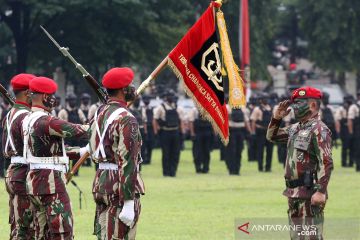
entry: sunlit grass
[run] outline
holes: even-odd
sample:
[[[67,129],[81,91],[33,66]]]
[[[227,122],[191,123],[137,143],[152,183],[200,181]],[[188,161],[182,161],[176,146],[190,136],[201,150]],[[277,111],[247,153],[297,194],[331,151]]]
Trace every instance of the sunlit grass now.
[[[210,174],[195,174],[191,151],[191,144],[187,142],[187,149],[181,153],[181,158],[176,178],[163,178],[161,167],[161,154],[159,150],[154,151],[152,164],[143,166],[142,173],[146,186],[146,195],[142,197],[142,211],[138,229],[137,239],[234,239],[234,222],[236,218],[269,217],[285,217],[287,208],[286,198],[282,196],[284,186],[282,165],[278,163],[276,156],[276,148],[274,151],[272,173],[258,173],[256,162],[247,162],[246,149],[243,153],[241,176],[229,176],[224,163],[219,160],[219,150],[213,151],[211,157]],[[334,149],[333,155],[335,163],[335,167],[329,187],[329,200],[326,207],[326,218],[336,218],[359,217],[359,202],[360,196],[359,192],[360,174],[356,173],[354,169],[340,168],[340,149]],[[70,184],[68,188],[71,197],[75,221],[75,239],[96,239],[92,236],[95,205],[92,199],[91,189],[94,173],[93,168],[83,167],[79,177],[74,179],[84,192],[83,201],[83,209],[79,209],[78,191]],[[9,227],[7,223],[8,215],[8,197],[4,187],[4,181],[1,179],[0,190],[1,194],[0,203],[0,239],[8,239]]]

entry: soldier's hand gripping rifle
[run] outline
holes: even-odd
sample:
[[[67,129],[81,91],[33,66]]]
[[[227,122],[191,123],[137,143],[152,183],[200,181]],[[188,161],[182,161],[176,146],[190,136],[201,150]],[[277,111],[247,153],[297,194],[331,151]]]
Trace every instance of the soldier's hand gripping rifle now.
[[[108,100],[108,94],[93,77],[86,71],[84,67],[75,60],[69,52],[69,48],[65,47],[61,47],[53,37],[41,26],[40,25],[41,28],[49,38],[55,45],[65,57],[69,58],[70,60],[81,73],[82,73],[83,77],[88,83],[95,92],[102,103],[106,104]],[[68,184],[76,171],[77,171],[90,155],[87,151],[78,161],[73,167],[70,172],[68,172],[66,176],[67,182]]]
[[[70,60],[81,73],[82,73],[83,77],[88,83],[91,87],[96,93],[98,97],[103,103],[107,103],[108,99],[108,96],[106,92],[100,85],[86,70],[82,65],[75,60],[69,52],[69,48],[67,47],[61,47],[53,37],[46,31],[44,27],[40,26],[40,27],[59,50],[64,56],[70,59]]]
[[[14,97],[9,94],[9,93],[1,83],[0,85],[0,92],[3,98],[12,106],[15,104],[15,100]]]

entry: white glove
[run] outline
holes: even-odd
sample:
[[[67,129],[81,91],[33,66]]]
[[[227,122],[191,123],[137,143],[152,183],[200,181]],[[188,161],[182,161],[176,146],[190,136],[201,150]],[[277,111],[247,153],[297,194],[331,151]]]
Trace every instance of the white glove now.
[[[122,209],[119,215],[119,219],[126,225],[130,227],[134,220],[135,216],[134,204],[134,200],[128,200],[126,201],[125,201]]]
[[[90,148],[88,143],[85,147],[80,148],[80,157],[82,157],[86,152],[90,152]]]

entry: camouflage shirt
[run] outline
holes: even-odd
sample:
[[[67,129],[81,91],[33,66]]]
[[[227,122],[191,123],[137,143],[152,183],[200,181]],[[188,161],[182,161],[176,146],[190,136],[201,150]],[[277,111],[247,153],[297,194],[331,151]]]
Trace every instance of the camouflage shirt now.
[[[25,117],[30,111],[30,107],[25,103],[20,102],[16,102],[16,103],[11,110],[9,120],[11,122],[14,116],[18,111],[23,110],[27,110],[27,113],[23,113],[18,116],[12,123],[10,131],[16,152],[11,149],[10,143],[7,148],[5,149],[7,138],[8,140],[7,121],[4,117],[3,124],[2,147],[5,157],[22,156],[23,152],[23,144],[22,123]],[[26,176],[28,169],[28,164],[23,164],[17,163],[10,165],[7,171],[6,178],[8,178],[8,181],[13,182],[14,191],[18,194],[26,194]]]
[[[327,126],[320,120],[318,115],[304,123],[296,123],[284,128],[280,128],[281,120],[279,120],[272,118],[267,131],[267,139],[276,143],[287,143],[287,155],[285,169],[285,179],[290,180],[294,180],[304,176],[306,171],[310,171],[315,174],[315,189],[322,193],[327,193],[327,187],[333,167],[331,137],[331,133]],[[293,198],[310,198],[314,191],[305,186],[301,186],[296,188],[287,188],[284,192],[285,196]]]
[[[55,158],[63,156],[62,142],[62,138],[87,139],[88,135],[87,130],[90,128],[86,125],[73,124],[53,116],[40,107],[32,106],[32,112],[39,111],[43,111],[48,114],[39,118],[34,124],[30,131],[29,143],[29,149],[34,157],[53,157]],[[66,191],[65,182],[65,176],[63,172],[49,169],[35,169],[29,171],[27,178],[27,185],[29,194],[36,195],[42,195],[65,192]]]
[[[143,182],[140,176],[139,171],[141,141],[141,136],[136,118],[132,116],[126,107],[126,103],[118,101],[111,100],[109,104],[101,106],[98,111],[98,117],[92,122],[91,127],[90,145],[93,161],[99,163],[112,163],[118,165],[119,170],[97,170],[93,185],[93,193],[97,193],[113,195],[119,195],[120,202],[127,200],[134,199],[136,193],[144,194],[144,189]],[[105,152],[105,157],[100,154],[98,157],[94,156],[95,151],[99,145],[99,137],[96,128],[96,121],[98,124],[100,132],[102,134],[105,127],[106,121],[113,112],[120,108],[126,109],[117,116],[107,129],[107,132],[103,140],[103,144]]]

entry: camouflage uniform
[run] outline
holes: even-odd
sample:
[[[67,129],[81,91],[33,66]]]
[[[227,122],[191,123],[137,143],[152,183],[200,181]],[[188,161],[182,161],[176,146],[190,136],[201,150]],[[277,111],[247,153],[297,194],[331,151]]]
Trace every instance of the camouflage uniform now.
[[[40,107],[33,107],[31,116],[40,112],[44,115],[34,121],[34,125],[29,124],[29,134],[27,155],[27,159],[30,163],[30,170],[27,176],[27,190],[35,206],[36,211],[35,224],[36,239],[73,239],[73,221],[70,200],[66,190],[65,180],[66,164],[59,164],[60,159],[65,156],[62,141],[63,138],[69,138],[86,139],[88,136],[87,132],[88,126],[73,124],[52,116]],[[51,163],[34,163],[30,160],[37,157],[46,158],[50,159]],[[28,123],[24,120],[25,128]],[[55,171],[54,167],[59,169]]]
[[[94,121],[91,125],[90,149],[94,162],[99,164],[93,184],[93,196],[96,203],[96,211],[94,227],[94,234],[99,239],[135,239],[136,225],[140,212],[140,194],[144,194],[144,187],[139,172],[141,141],[141,137],[137,121],[126,108],[126,103],[112,100],[108,104],[101,106],[95,115]],[[129,229],[118,217],[125,200],[135,200],[135,218],[133,227]],[[123,112],[118,112],[112,116],[113,112],[117,111],[122,108]],[[110,121],[108,128],[104,131],[107,121]],[[102,145],[99,136],[103,136]],[[112,122],[108,119],[115,116]],[[100,146],[104,147],[103,150]]]
[[[331,133],[327,126],[321,121],[318,115],[303,123],[296,123],[284,128],[280,128],[281,120],[272,118],[267,131],[267,138],[276,143],[287,143],[287,155],[285,169],[285,178],[287,187],[283,194],[288,198],[288,202],[289,208],[288,212],[289,218],[289,223],[298,225],[303,223],[316,225],[317,229],[317,235],[310,239],[322,239],[322,229],[324,217],[323,212],[324,206],[311,206],[311,197],[317,191],[327,194],[327,187],[333,167],[331,139]],[[291,239],[299,239],[298,232],[291,231]]]
[[[9,223],[11,226],[10,235],[10,239],[34,239],[33,218],[33,206],[26,192],[26,177],[28,170],[28,165],[22,157],[23,155],[23,148],[22,125],[23,119],[30,113],[30,108],[25,103],[17,102],[12,109],[4,119],[3,124],[2,148],[4,152],[4,156],[11,159],[11,163],[7,171],[5,182],[7,191],[9,194],[9,204],[10,208],[9,217]],[[8,131],[9,129],[10,137]]]

